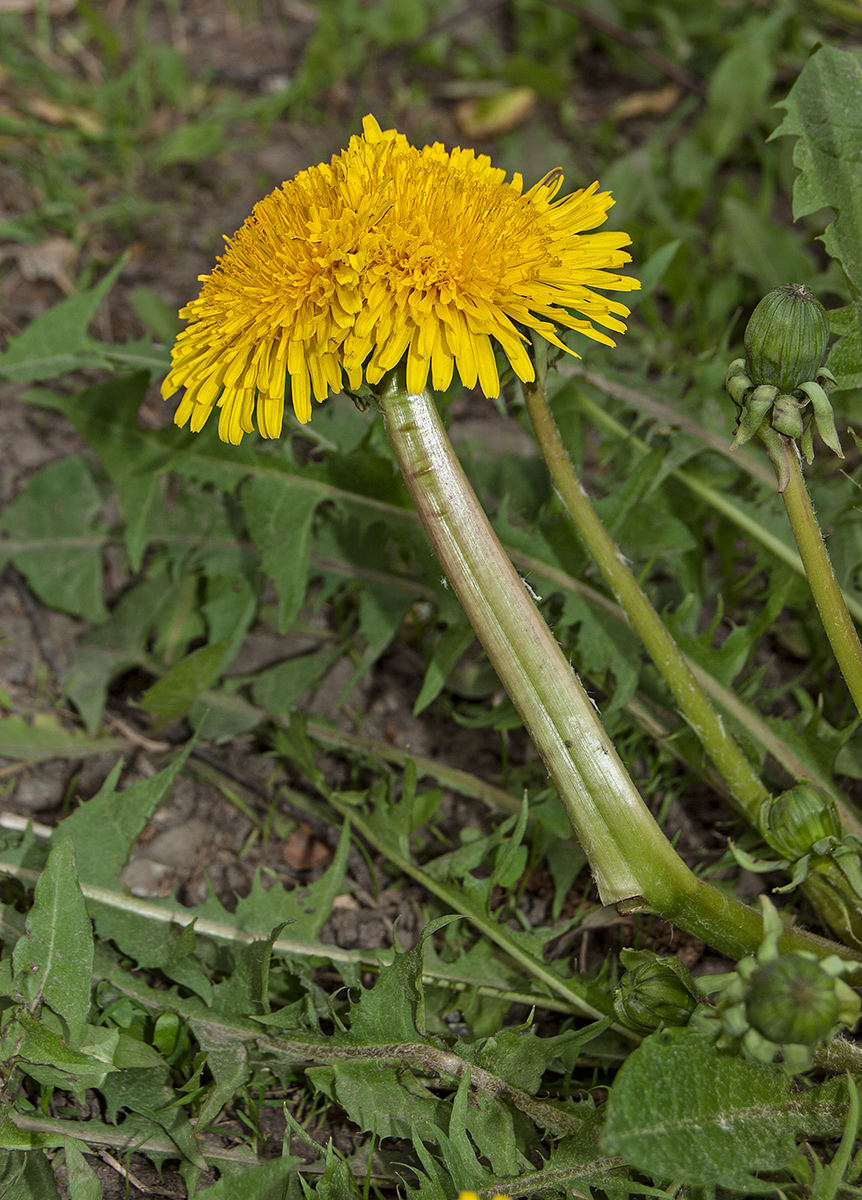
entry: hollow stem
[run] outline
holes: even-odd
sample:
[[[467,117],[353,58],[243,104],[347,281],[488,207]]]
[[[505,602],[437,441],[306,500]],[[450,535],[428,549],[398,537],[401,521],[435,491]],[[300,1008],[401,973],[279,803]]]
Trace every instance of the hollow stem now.
[[[756,826],[759,808],[769,797],[769,793],[749,761],[725,726],[722,718],[695,677],[686,659],[640,585],[615,542],[607,531],[579,479],[561,438],[547,401],[545,384],[546,342],[536,338],[537,380],[523,387],[527,407],[540,446],[559,494],[581,538],[665,681],[682,713],[729,787],[741,811]]]
[[[593,871],[601,899],[625,912],[652,911],[735,958],[755,950],[763,937],[760,915],[728,895],[698,880],[674,851],[644,803],[601,724],[595,709],[496,537],[454,453],[429,391],[409,394],[402,369],[396,368],[380,383],[378,404],[397,460],[420,517],[448,579],[500,679],[512,699],[549,772]],[[787,949],[805,946],[821,954],[836,952],[858,957],[840,947],[789,928],[781,942]]]
[[[838,583],[802,472],[799,453],[795,441],[768,427],[760,433],[775,470],[785,507],[816,605],[839,667],[858,711],[862,714],[862,646]]]

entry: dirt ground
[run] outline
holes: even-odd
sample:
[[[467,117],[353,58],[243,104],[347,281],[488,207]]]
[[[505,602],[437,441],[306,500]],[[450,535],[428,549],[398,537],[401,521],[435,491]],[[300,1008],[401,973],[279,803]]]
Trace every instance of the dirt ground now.
[[[344,84],[326,98],[323,112],[314,122],[277,121],[264,145],[255,130],[236,130],[235,147],[212,162],[145,180],[146,198],[170,202],[171,216],[146,219],[135,230],[129,260],[93,331],[101,338],[121,340],[144,333],[129,301],[133,287],[146,284],[177,309],[197,291],[197,276],[210,270],[223,235],[239,227],[258,198],[298,171],[339,151],[365,111],[423,141],[430,130],[449,145],[461,142],[450,101],[438,101],[418,115],[392,97],[385,62],[363,90]],[[284,776],[251,734],[225,747],[202,749],[142,838],[125,876],[136,896],[165,897],[175,891],[180,903],[195,904],[206,898],[208,881],[225,904],[248,892],[255,870],[267,867],[288,887],[315,879],[331,861],[337,830],[284,802],[280,828],[264,845],[253,824],[207,777],[207,759],[218,763],[244,801],[263,814]],[[313,7],[297,0],[262,5],[260,21],[241,23],[227,4],[198,0],[177,7],[170,30],[160,9],[154,16],[153,37],[171,36],[200,72],[206,69],[251,95],[260,94],[294,72],[314,16]],[[134,682],[111,695],[107,723],[124,742],[123,751],[78,762],[59,759],[29,766],[0,760],[0,820],[28,819],[52,827],[75,801],[93,796],[121,752],[125,762],[123,785],[155,773],[167,744],[149,735],[134,702]],[[350,700],[367,733],[497,782],[500,772],[498,736],[411,714],[421,680],[421,667],[403,647],[387,654]],[[83,622],[43,608],[17,573],[8,568],[0,580],[0,679],[18,713],[52,708]],[[354,849],[348,868],[354,892],[325,925],[321,939],[348,948],[390,946],[396,921],[401,941],[410,945],[422,923],[420,890],[398,879],[376,896],[365,859]],[[38,470],[68,454],[87,453],[85,444],[63,417],[19,402],[16,386],[0,386],[0,503],[10,503]],[[41,278],[13,246],[5,246],[0,296],[3,335],[12,336],[65,294],[56,274]],[[493,447],[524,438],[521,429],[487,407],[460,414],[461,434]],[[149,1164],[135,1156],[130,1166],[141,1187],[130,1195],[185,1196],[183,1180],[167,1168],[160,1178]],[[344,682],[335,674],[307,701],[307,709],[354,729],[350,715],[335,707]],[[709,827],[674,807],[667,832],[680,832],[682,847],[696,857]],[[453,827],[488,822],[484,806],[450,795],[445,801]],[[526,896],[531,922],[541,922],[550,911],[552,888],[537,875]],[[0,199],[6,216],[27,210],[28,198],[8,171],[0,179]],[[128,1194],[122,1168],[94,1158],[108,1200]],[[80,255],[107,264],[129,246],[116,239],[81,248]],[[170,422],[170,408],[153,392],[144,407],[141,420],[154,426]],[[253,632],[243,652],[259,660],[280,651]],[[615,85],[598,74],[586,103],[599,104]],[[593,943],[598,958],[609,940],[627,940],[617,922]],[[516,758],[528,752],[522,736],[510,735],[509,753]],[[321,1141],[330,1133],[349,1148],[349,1131],[319,1130]],[[280,1144],[282,1126],[273,1118],[273,1145]],[[693,962],[703,948],[692,943],[687,957]],[[670,944],[670,933],[654,930],[657,940]],[[74,277],[77,261],[64,267]]]

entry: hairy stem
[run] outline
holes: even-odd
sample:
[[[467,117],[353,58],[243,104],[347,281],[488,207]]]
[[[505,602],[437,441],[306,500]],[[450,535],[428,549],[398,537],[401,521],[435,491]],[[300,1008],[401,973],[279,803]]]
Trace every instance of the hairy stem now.
[[[839,667],[858,711],[862,714],[862,646],[840,588],[818,523],[801,469],[800,458],[795,442],[768,427],[760,435],[766,446],[780,485],[785,485],[781,491],[787,513],[813,596]]]
[[[526,403],[540,446],[558,492],[579,534],[665,681],[684,716],[729,787],[741,811],[755,825],[760,807],[769,797],[769,793],[693,674],[688,662],[652,605],[594,508],[577,475],[561,438],[547,401],[542,351],[547,344],[536,338],[537,381],[523,386]]]

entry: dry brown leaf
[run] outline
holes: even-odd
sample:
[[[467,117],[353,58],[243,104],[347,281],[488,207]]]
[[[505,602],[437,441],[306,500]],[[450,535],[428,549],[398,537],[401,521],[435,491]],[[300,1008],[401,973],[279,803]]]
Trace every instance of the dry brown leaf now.
[[[85,136],[100,137],[105,131],[104,124],[98,116],[89,110],[76,106],[63,106],[39,96],[33,96],[27,99],[27,107],[32,114],[47,123],[57,126],[76,126]]]
[[[314,836],[310,827],[303,823],[288,836],[282,851],[283,857],[288,866],[297,871],[307,871],[330,862],[334,854],[327,844]]]
[[[26,100],[27,107],[31,114],[50,124],[61,126],[70,124],[67,109],[41,96],[31,96]]]
[[[662,116],[672,109],[682,96],[682,89],[675,84],[669,83],[657,89],[632,93],[615,104],[612,110],[612,116],[619,121],[644,116]]]
[[[14,248],[10,256],[14,257],[24,278],[31,282],[46,280],[53,282],[67,294],[71,294],[75,290],[68,273],[77,257],[77,251],[71,240],[63,237],[55,237],[39,243],[23,245]]]
[[[496,93],[490,96],[476,97],[462,101],[456,108],[455,115],[460,129],[471,138],[491,137],[510,130],[520,125],[534,107],[537,99],[535,91],[527,86]]]
[[[41,0],[0,0],[0,13],[16,13],[25,14],[35,11]],[[68,15],[76,6],[78,0],[50,0],[48,7],[49,12],[52,17],[62,17]]]

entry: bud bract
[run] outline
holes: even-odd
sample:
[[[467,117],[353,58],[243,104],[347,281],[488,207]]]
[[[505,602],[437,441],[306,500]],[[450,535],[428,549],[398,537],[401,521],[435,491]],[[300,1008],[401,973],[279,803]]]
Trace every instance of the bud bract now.
[[[758,303],[744,334],[746,372],[754,385],[773,385],[782,393],[790,394],[804,382],[815,380],[827,348],[830,330],[826,311],[812,292],[805,285],[789,284],[773,290]]]

